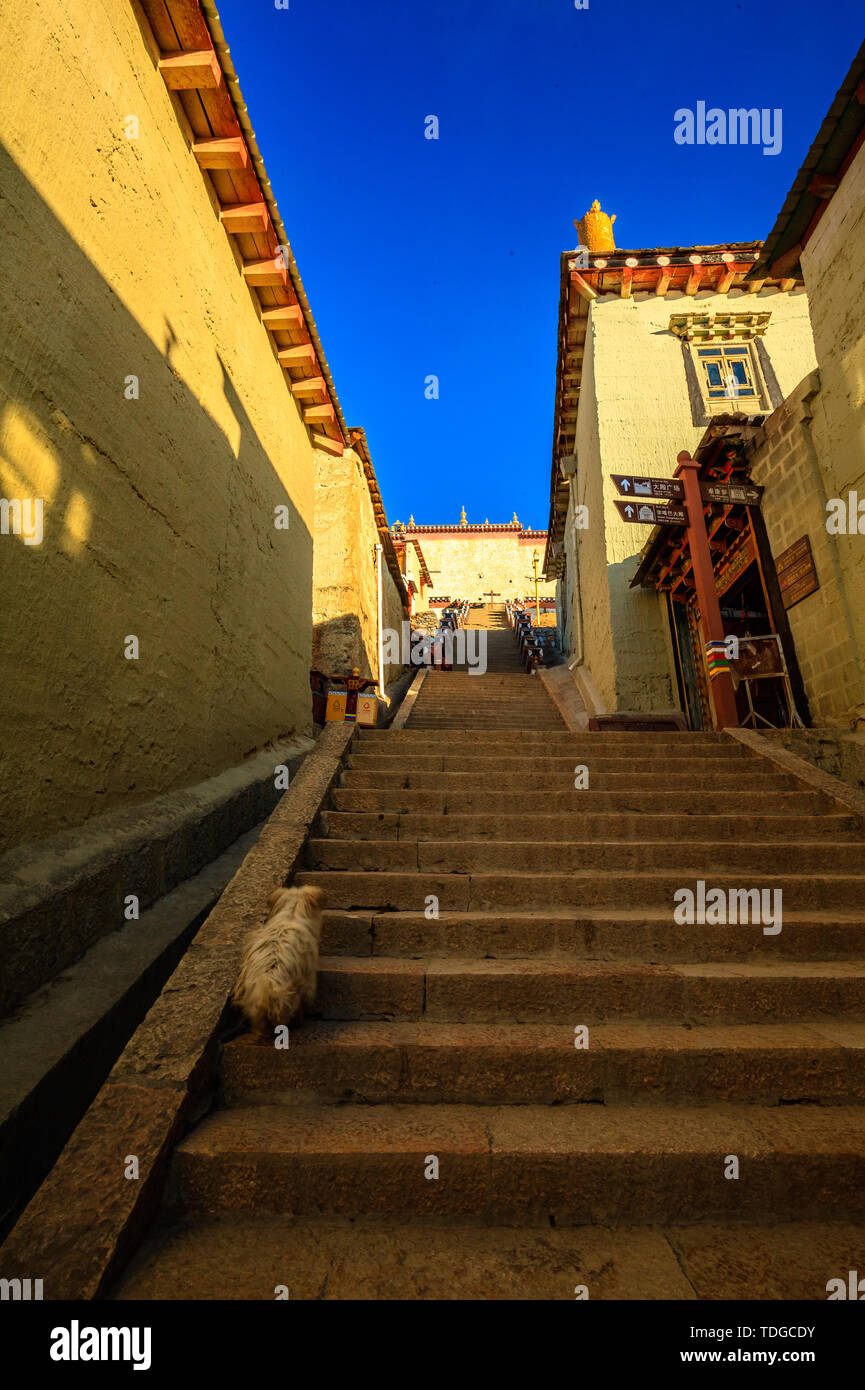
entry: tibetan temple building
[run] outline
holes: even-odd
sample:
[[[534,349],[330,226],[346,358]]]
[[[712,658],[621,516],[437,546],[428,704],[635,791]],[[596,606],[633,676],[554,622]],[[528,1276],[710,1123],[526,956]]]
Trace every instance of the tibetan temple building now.
[[[544,571],[557,582],[557,612],[569,664],[585,704],[597,715],[643,711],[673,714],[694,730],[739,723],[759,727],[821,724],[852,728],[865,719],[865,571],[857,499],[865,494],[865,423],[863,417],[865,268],[863,63],[860,56],[844,83],[767,241],[625,250],[615,246],[611,221],[596,203],[579,226],[580,247],[562,255],[550,513]],[[683,505],[687,478],[697,503]],[[694,560],[697,528],[703,559]]]
[[[413,598],[413,611],[458,599],[493,604],[520,597],[534,596],[535,588],[535,556],[538,560],[539,596],[551,600],[556,592],[555,579],[544,579],[543,562],[548,532],[525,528],[514,513],[511,522],[474,524],[468,522],[464,507],[459,521],[452,524],[417,525],[412,516],[407,523],[395,522],[392,531],[397,553],[407,556],[403,573]]]

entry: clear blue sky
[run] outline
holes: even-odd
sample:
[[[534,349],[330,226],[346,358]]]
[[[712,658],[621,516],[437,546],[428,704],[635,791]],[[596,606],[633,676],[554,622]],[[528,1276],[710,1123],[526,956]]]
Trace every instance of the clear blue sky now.
[[[862,39],[861,6],[853,0],[715,0],[711,3],[592,0],[583,12],[567,0],[292,0],[285,11],[264,0],[219,0],[220,15],[258,142],[306,289],[347,423],[365,427],[389,520],[456,521],[464,504],[470,522],[511,520],[542,528],[547,525],[560,253],[578,243],[573,223],[596,196],[616,218],[617,245],[624,248],[758,239],[766,235]],[[708,106],[783,109],[783,145],[778,156],[764,156],[760,147],[680,146],[673,141],[673,112],[703,100]],[[432,113],[441,121],[438,141],[424,139],[424,119]],[[432,373],[440,380],[440,399],[425,400],[424,381]]]

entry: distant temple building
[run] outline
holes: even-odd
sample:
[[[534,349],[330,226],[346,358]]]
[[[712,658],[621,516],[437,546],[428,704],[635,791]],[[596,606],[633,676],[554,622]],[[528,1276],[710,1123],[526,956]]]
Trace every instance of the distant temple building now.
[[[436,605],[434,601],[464,599],[470,602],[502,603],[507,599],[535,597],[534,560],[537,555],[538,591],[540,598],[555,599],[556,581],[543,578],[543,562],[548,532],[524,528],[514,512],[511,522],[474,524],[468,523],[464,507],[459,521],[451,524],[417,525],[411,516],[408,523],[394,522],[392,533],[398,556],[402,556],[403,574],[412,597],[414,612]]]

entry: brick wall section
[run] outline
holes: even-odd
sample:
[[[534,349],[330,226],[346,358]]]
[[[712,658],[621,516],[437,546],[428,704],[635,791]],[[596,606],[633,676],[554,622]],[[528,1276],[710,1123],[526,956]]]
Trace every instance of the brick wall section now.
[[[855,709],[861,697],[856,651],[852,634],[849,598],[838,561],[836,539],[826,531],[826,493],[811,434],[811,423],[820,389],[819,372],[810,372],[768,420],[754,444],[751,459],[751,476],[765,488],[762,510],[772,553],[775,558],[806,533],[809,537],[820,588],[787,611],[814,724],[848,726],[855,720]]]

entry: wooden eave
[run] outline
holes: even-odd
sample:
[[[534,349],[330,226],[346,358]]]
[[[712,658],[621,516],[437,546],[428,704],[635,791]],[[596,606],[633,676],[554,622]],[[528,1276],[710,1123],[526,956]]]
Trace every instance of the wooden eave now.
[[[775,223],[763,246],[751,276],[757,277],[772,273],[799,276],[801,254],[865,138],[865,43],[863,43],[843,81],[781,208]]]
[[[402,572],[386,515],[364,430],[358,426],[347,430],[349,444],[360,458],[372,503],[376,528],[387,566],[396,586],[404,607],[408,608],[409,602],[405,579]]]
[[[140,0],[158,65],[183,130],[211,191],[225,232],[234,244],[236,257],[276,354],[295,347],[312,348],[295,361],[280,360],[290,390],[306,378],[317,378],[324,384],[318,393],[319,409],[304,407],[303,392],[293,392],[313,444],[338,455],[344,450],[347,431],[328,366],[250,124],[215,6],[208,0]],[[280,247],[288,248],[285,261]]]

